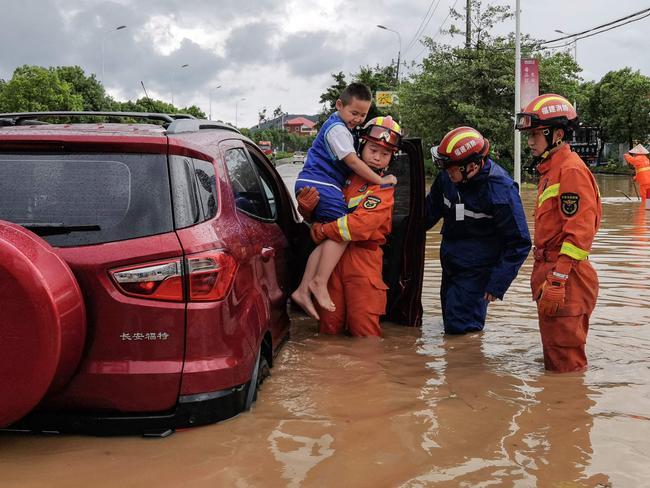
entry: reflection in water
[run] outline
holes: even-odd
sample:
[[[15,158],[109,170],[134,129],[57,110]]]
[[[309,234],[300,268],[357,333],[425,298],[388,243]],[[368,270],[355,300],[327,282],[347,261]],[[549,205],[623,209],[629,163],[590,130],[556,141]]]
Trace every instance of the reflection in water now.
[[[0,436],[0,484],[1,488],[64,487],[216,487],[312,487],[335,486],[368,487],[604,487],[650,487],[650,292],[650,214],[615,190],[632,191],[627,178],[599,178],[604,199],[603,221],[591,258],[601,280],[601,289],[587,344],[590,368],[582,375],[556,375],[544,373],[535,312],[528,285],[532,262],[530,257],[504,299],[490,306],[485,332],[458,337],[443,336],[438,295],[440,269],[437,260],[439,236],[436,230],[428,234],[424,298],[425,319],[422,331],[387,324],[383,341],[316,336],[316,323],[303,317],[293,317],[292,339],[284,348],[252,411],[220,424],[182,431],[163,441],[123,438]],[[533,189],[525,189],[522,197],[531,223]]]
[[[287,480],[287,487],[297,487],[301,485],[312,468],[325,459],[332,456],[334,451],[331,447],[334,438],[326,433],[317,437],[299,434],[307,427],[311,429],[315,427],[325,429],[330,425],[326,422],[306,424],[303,422],[282,420],[268,438],[270,449],[275,459],[284,465],[283,478]]]

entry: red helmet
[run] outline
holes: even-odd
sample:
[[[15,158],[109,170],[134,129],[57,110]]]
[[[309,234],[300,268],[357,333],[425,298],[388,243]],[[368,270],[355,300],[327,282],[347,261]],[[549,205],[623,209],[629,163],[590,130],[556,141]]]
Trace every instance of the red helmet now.
[[[431,151],[434,161],[439,168],[448,168],[454,166],[460,166],[464,167],[473,162],[481,165],[488,154],[490,145],[488,140],[481,135],[477,130],[467,126],[463,126],[454,129],[445,135],[438,146],[432,147]]]
[[[371,141],[395,152],[399,151],[402,135],[400,125],[393,120],[391,116],[380,116],[372,119],[365,124],[361,132],[360,138],[364,141]]]
[[[577,123],[577,115],[576,111],[570,102],[565,98],[556,94],[544,94],[537,97],[530,102],[524,111],[517,114],[516,123],[516,128],[522,131],[533,130],[539,128],[560,128],[567,129]]]

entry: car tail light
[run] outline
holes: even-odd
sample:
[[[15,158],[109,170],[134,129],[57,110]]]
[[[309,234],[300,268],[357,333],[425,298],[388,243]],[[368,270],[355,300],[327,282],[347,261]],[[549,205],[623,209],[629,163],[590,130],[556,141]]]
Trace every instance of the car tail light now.
[[[229,254],[222,251],[211,251],[203,253],[194,254],[187,257],[189,301],[214,301],[223,299],[227,294],[232,284],[237,268],[237,261]]]
[[[145,265],[133,266],[111,270],[110,274],[120,290],[127,295],[159,300],[176,301],[183,301],[183,277],[181,259],[174,259]]]
[[[111,270],[110,274],[120,290],[127,295],[156,300],[175,301],[184,301],[184,280],[187,280],[187,288],[190,301],[216,301],[225,298],[231,287],[237,268],[237,261],[229,254],[220,250],[216,250],[188,255],[184,267],[180,258]]]

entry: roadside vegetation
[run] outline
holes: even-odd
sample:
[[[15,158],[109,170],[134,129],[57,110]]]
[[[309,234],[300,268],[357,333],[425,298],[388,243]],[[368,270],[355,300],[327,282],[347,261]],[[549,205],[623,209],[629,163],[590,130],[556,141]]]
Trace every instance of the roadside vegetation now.
[[[373,104],[369,117],[389,114],[401,122],[409,136],[421,137],[428,156],[428,148],[455,126],[470,125],[478,128],[491,141],[493,158],[512,172],[513,159],[514,37],[494,35],[495,26],[511,18],[513,14],[509,6],[484,5],[481,0],[472,0],[473,34],[470,45],[449,45],[432,38],[425,38],[420,48],[427,53],[421,63],[404,67],[400,81],[396,79],[396,66],[361,66],[357,72],[347,75],[342,72],[332,74],[333,82],[320,96],[321,109],[319,116],[321,123],[334,111],[334,104],[339,93],[349,82],[359,81],[367,84],[374,91],[394,91],[399,102],[388,108],[378,108]],[[582,70],[570,53],[570,46],[561,51],[545,49],[540,41],[524,35],[522,42],[522,57],[536,57],[539,62],[540,93],[549,92],[560,93],[576,103],[581,123],[601,129],[605,141],[625,144],[648,143],[650,136],[650,78],[629,67],[607,73],[598,81],[585,81],[579,76]],[[0,80],[0,112],[72,110],[188,113],[201,118],[207,117],[197,106],[181,107],[145,97],[132,101],[118,101],[109,96],[94,74],[88,75],[78,66],[45,67],[24,65],[16,69],[10,80]],[[280,129],[268,129],[252,133],[247,129],[241,131],[255,141],[270,140],[276,149],[289,152],[307,150],[314,138],[296,135]],[[452,25],[446,33],[453,42],[462,31],[455,24],[464,24],[464,13],[451,9]],[[599,167],[596,171],[619,171],[615,164]],[[524,143],[522,159],[530,159]],[[274,117],[284,112],[279,105],[273,113]],[[260,120],[266,119],[266,109],[262,109]],[[429,174],[436,171],[429,162]]]

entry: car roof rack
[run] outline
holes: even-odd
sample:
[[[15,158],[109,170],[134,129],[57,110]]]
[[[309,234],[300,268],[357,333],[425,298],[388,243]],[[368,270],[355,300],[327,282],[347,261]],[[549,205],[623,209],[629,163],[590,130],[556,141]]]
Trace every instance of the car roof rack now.
[[[91,111],[50,111],[48,112],[28,112],[6,113],[0,114],[1,125],[17,125],[36,124],[43,123],[40,119],[44,118],[57,117],[115,117],[144,119],[162,122],[165,127],[177,120],[189,120],[194,119],[193,115],[176,113],[174,114],[138,112]]]
[[[171,134],[175,134],[193,132],[197,132],[201,130],[214,129],[228,130],[237,133],[241,133],[238,129],[225,123],[207,120],[191,118],[193,119],[181,119],[175,120],[168,126],[166,131],[168,135]]]
[[[225,123],[199,119],[190,114],[176,113],[171,114],[163,113],[131,112],[96,111],[51,111],[47,112],[28,112],[6,113],[0,114],[0,126],[38,125],[49,124],[39,119],[54,117],[110,117],[133,118],[162,122],[167,134],[175,134],[193,132],[209,129],[216,129],[227,130],[240,133],[238,129]]]

